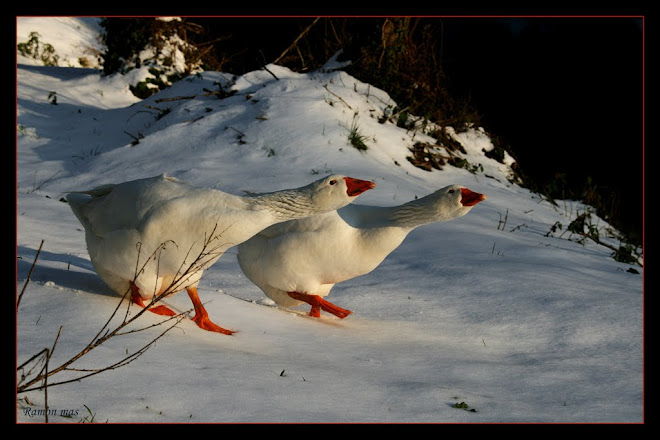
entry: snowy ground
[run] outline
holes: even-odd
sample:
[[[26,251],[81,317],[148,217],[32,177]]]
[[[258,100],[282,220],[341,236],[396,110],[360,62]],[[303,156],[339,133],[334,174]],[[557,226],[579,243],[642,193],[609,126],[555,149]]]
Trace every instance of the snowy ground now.
[[[232,80],[231,73],[201,72],[141,102],[128,89],[129,76],[101,77],[97,70],[60,62],[60,67],[45,67],[21,56],[17,58],[17,295],[21,293],[42,240],[44,244],[19,305],[17,319],[17,366],[53,343],[61,325],[62,329],[49,369],[73,357],[98,332],[120,301],[92,270],[80,226],[67,204],[60,200],[68,191],[166,173],[194,184],[237,194],[299,187],[333,172],[376,181],[377,187],[359,197],[359,204],[396,205],[455,182],[489,196],[464,218],[417,228],[373,273],[336,285],[328,300],[354,312],[343,321],[324,313],[320,320],[275,307],[241,272],[231,248],[200,282],[200,295],[216,324],[239,331],[231,336],[205,332],[186,318],[135,361],[121,368],[48,389],[49,422],[175,423],[353,422],[449,423],[644,423],[643,364],[643,268],[613,261],[610,250],[589,241],[580,244],[561,231],[546,236],[556,221],[566,225],[587,208],[573,201],[559,201],[558,207],[507,181],[508,167],[484,156],[482,149],[493,146],[479,129],[458,135],[470,163],[484,167],[477,174],[449,166],[431,173],[414,167],[406,158],[414,141],[433,141],[432,137],[377,120],[393,102],[387,94],[340,71],[298,74],[270,64],[266,70],[252,72]],[[64,59],[77,59],[76,47],[92,46],[94,20],[61,18],[19,19],[17,41],[24,41],[34,26]],[[96,368],[110,365],[145,345],[163,326],[151,330],[113,338],[72,365],[77,368]],[[34,391],[17,395],[16,419],[20,423],[43,423],[44,393]],[[369,149],[362,153],[348,143],[347,136],[355,114]],[[165,301],[182,312],[191,306],[186,294]],[[237,92],[224,100],[204,92],[218,89],[218,83]],[[160,322],[163,318],[147,313],[137,321],[142,325]],[[60,373],[48,381],[73,377],[75,373]],[[602,232],[609,226],[593,216]],[[462,401],[468,410],[453,407]]]

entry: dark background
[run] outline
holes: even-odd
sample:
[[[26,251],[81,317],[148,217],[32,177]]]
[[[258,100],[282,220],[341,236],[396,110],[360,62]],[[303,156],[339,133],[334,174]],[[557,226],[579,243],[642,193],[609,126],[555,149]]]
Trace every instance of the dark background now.
[[[494,18],[442,19],[445,35],[443,66],[455,93],[469,94],[482,116],[482,122],[495,134],[503,136],[511,146],[522,169],[539,182],[563,181],[579,195],[585,191],[587,179],[612,198],[608,201],[629,233],[640,240],[642,231],[643,145],[643,32],[641,18],[563,18]]]

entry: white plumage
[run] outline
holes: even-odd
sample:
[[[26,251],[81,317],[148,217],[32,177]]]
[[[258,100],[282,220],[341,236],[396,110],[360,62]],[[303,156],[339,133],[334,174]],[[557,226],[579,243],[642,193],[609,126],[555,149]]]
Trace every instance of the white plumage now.
[[[335,284],[370,272],[401,244],[407,235],[418,226],[434,222],[451,220],[465,215],[478,203],[487,197],[456,184],[441,189],[425,197],[395,207],[382,207],[351,204],[335,211],[273,225],[238,246],[238,260],[241,268],[248,278],[280,306],[295,307],[305,302],[313,306],[310,315],[320,317],[320,308],[344,319],[350,312],[324,300]]]
[[[198,188],[163,174],[159,176],[112,185],[104,185],[88,191],[73,192],[67,195],[67,201],[84,228],[90,258],[97,273],[113,290],[123,295],[131,288],[133,302],[144,307],[143,300],[150,300],[163,292],[173,293],[186,289],[195,307],[195,321],[202,328],[227,334],[233,333],[212,323],[199,300],[196,287],[205,269],[211,266],[228,248],[239,244],[270,225],[340,208],[351,202],[361,193],[374,187],[374,183],[334,174],[303,187],[243,197],[208,188]],[[149,308],[158,314],[171,315],[175,314],[165,306]]]

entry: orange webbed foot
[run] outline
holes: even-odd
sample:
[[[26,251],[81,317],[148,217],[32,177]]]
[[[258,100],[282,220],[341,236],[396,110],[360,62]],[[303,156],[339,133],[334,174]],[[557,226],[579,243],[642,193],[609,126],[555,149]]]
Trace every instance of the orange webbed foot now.
[[[235,331],[225,329],[217,325],[210,320],[207,315],[201,314],[196,314],[195,317],[191,318],[199,327],[205,330],[209,331],[216,332],[228,335],[232,335]]]
[[[232,335],[235,331],[225,329],[212,322],[208,316],[208,314],[200,300],[196,287],[187,287],[187,291],[190,298],[193,303],[195,311],[195,316],[191,319],[201,328],[205,330],[224,334],[228,335]]]
[[[166,306],[162,305],[158,305],[160,306],[149,307],[148,310],[156,314],[164,316],[176,316],[177,314]],[[144,303],[139,293],[139,288],[134,284],[131,285],[132,290],[131,301],[135,304],[143,308],[147,307]]]
[[[316,317],[320,317],[320,311],[321,309],[338,317],[343,319],[353,312],[352,311],[339,307],[325,300],[321,297],[317,295],[312,295],[296,292],[287,292],[290,297],[307,303],[312,306],[309,316]]]
[[[148,310],[156,314],[164,316],[175,316],[178,314],[167,307],[162,305],[160,306],[150,307]]]

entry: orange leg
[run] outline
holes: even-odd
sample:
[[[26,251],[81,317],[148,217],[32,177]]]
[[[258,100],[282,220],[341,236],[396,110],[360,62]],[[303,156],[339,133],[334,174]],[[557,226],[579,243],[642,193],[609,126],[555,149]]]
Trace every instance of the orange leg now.
[[[168,316],[174,316],[177,314],[167,307],[163,305],[151,307],[148,310],[159,315]],[[131,284],[132,292],[132,302],[141,307],[144,308],[146,307],[139,293],[139,288],[135,284]]]
[[[320,317],[320,311],[321,309],[334,315],[342,319],[348,316],[353,311],[341,308],[325,300],[321,297],[317,295],[312,295],[295,292],[287,292],[290,297],[307,303],[311,305],[311,310],[309,315],[315,317]]]
[[[189,287],[186,289],[194,306],[195,316],[192,320],[201,328],[206,330],[230,335],[234,333],[234,331],[228,330],[218,326],[211,321],[206,310],[205,309],[200,300],[196,287]]]

